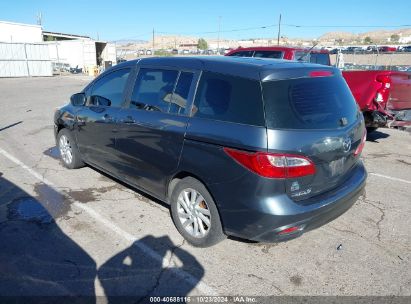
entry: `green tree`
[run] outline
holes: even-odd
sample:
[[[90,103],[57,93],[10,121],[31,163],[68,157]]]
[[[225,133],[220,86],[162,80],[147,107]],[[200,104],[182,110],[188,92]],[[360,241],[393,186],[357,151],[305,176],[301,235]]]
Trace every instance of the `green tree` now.
[[[42,38],[45,38],[42,40],[47,41],[56,41],[57,39],[55,37],[46,35]]]
[[[204,50],[208,49],[208,45],[206,40],[202,38],[201,37],[198,41],[198,49]]]
[[[364,38],[364,43],[367,44],[371,44],[373,42],[371,38],[371,37],[368,36]]]
[[[392,36],[390,37],[392,42],[398,42],[400,38],[401,37],[397,34],[392,34],[394,35],[390,35]]]

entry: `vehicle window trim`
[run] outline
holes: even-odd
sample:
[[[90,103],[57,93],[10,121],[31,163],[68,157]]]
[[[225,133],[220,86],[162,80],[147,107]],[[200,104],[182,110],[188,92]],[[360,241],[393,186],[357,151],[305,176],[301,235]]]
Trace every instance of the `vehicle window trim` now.
[[[169,70],[177,71],[178,75],[172,92],[173,95],[182,72],[193,73],[193,79],[191,84],[189,93],[187,99],[187,106],[184,112],[184,114],[170,113],[170,109],[171,103],[169,105],[167,112],[160,112],[166,114],[177,116],[187,117],[191,117],[192,107],[194,103],[194,99],[196,92],[200,76],[201,71],[187,68],[180,68],[173,66],[141,64],[136,66],[132,81],[129,84],[130,88],[128,93],[127,100],[123,108],[131,110],[140,111],[146,111],[140,109],[130,108],[131,100],[135,86],[137,78],[139,74],[141,69]]]
[[[86,89],[90,88],[91,92],[91,95],[87,97],[87,100],[85,105],[84,106],[89,108],[91,107],[112,108],[117,108],[119,109],[123,108],[126,101],[125,99],[127,90],[127,85],[129,84],[130,76],[132,75],[133,67],[132,67],[126,66],[128,67],[123,67],[111,70],[106,74],[102,74],[101,77],[96,78],[92,83],[83,90],[85,93]],[[100,106],[92,105],[90,103],[90,97],[93,96],[93,92],[95,84],[100,80],[106,77],[115,72],[121,71],[122,70],[130,70],[125,86],[125,87],[122,93],[122,102],[119,107],[106,106],[98,105]]]
[[[194,99],[198,85],[198,84],[200,77],[201,71],[189,70],[180,70],[180,72],[177,80],[176,85],[173,91],[173,96],[179,79],[182,72],[183,73],[189,73],[193,74],[193,78],[190,87],[187,99],[187,105],[183,114],[174,113],[170,113],[168,110],[168,114],[177,116],[190,117],[192,116],[192,108],[194,103]],[[170,105],[171,107],[171,102]],[[170,106],[169,109],[170,111]]]
[[[193,107],[198,93],[198,89],[202,76],[204,72],[208,72],[224,76],[228,76],[236,78],[240,78],[253,81],[257,81],[259,84],[259,88],[261,96],[262,107],[264,120],[261,125],[251,124],[240,122],[227,121],[209,117],[200,117],[193,115],[192,110],[192,108],[190,111],[190,118],[192,118],[204,120],[216,121],[228,123],[238,124],[256,127],[266,127],[265,112],[265,105],[263,100],[262,89],[262,84],[261,80],[257,80],[255,79],[238,76],[236,76],[229,74],[224,73],[205,70],[202,70],[197,80],[197,82],[194,96],[193,97],[192,104],[191,109],[192,107]]]

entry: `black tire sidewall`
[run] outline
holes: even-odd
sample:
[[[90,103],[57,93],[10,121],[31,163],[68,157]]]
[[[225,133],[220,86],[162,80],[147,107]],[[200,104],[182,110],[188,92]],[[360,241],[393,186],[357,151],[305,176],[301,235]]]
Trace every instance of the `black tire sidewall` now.
[[[63,134],[64,135],[68,138],[72,149],[72,157],[73,157],[72,161],[69,165],[62,159],[60,154],[60,159],[62,163],[66,168],[73,169],[82,167],[84,164],[78,151],[78,150],[74,137],[70,131],[66,129],[63,129],[59,131],[57,138],[57,147],[59,150],[59,155],[60,153],[60,148],[59,146],[60,142],[60,138]]]
[[[196,247],[208,247],[213,245],[219,242],[225,238],[223,231],[219,214],[218,210],[214,201],[212,197],[203,184],[197,180],[191,177],[187,177],[178,182],[173,191],[170,202],[171,206],[171,215],[174,223],[177,229],[182,236],[192,245]],[[192,236],[185,230],[180,221],[178,217],[177,205],[177,201],[178,197],[182,190],[186,189],[191,188],[195,190],[201,194],[204,198],[207,204],[210,211],[211,217],[211,226],[209,231],[205,237],[201,238],[196,238]]]

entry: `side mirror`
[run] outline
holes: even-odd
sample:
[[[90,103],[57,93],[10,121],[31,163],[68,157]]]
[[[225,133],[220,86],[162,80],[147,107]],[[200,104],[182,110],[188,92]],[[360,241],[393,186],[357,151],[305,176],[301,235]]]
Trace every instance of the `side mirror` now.
[[[81,106],[85,105],[86,101],[86,97],[84,93],[75,93],[77,94],[73,94],[70,98],[70,103],[74,106]]]

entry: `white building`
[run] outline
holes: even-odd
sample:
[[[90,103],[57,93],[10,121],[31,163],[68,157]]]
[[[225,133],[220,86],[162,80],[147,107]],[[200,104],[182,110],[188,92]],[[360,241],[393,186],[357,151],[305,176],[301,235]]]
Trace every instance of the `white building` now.
[[[39,76],[52,76],[52,64],[50,60],[47,46],[43,42],[42,30],[41,26],[0,21],[0,77],[16,77]]]
[[[404,37],[400,37],[399,39],[399,43],[410,43],[411,41],[411,36],[406,36]]]
[[[43,40],[42,28],[38,25],[23,24],[4,21],[0,21],[0,42],[15,43],[35,43],[42,42]]]
[[[111,43],[96,41],[89,39],[78,39],[72,40],[51,41],[47,42],[50,56],[50,58],[54,63],[67,64],[74,69],[76,67],[84,69],[93,67],[99,65],[105,66],[106,65],[112,65],[116,64],[116,48],[115,44]]]
[[[106,67],[116,64],[116,48],[115,44],[101,41],[94,41],[90,37],[77,35],[43,31],[41,26],[0,21],[0,77],[50,76],[53,76],[53,68],[57,71],[63,69],[68,71],[71,68],[82,68],[83,72],[87,68],[93,68],[99,65]],[[49,40],[45,42],[42,40]]]

